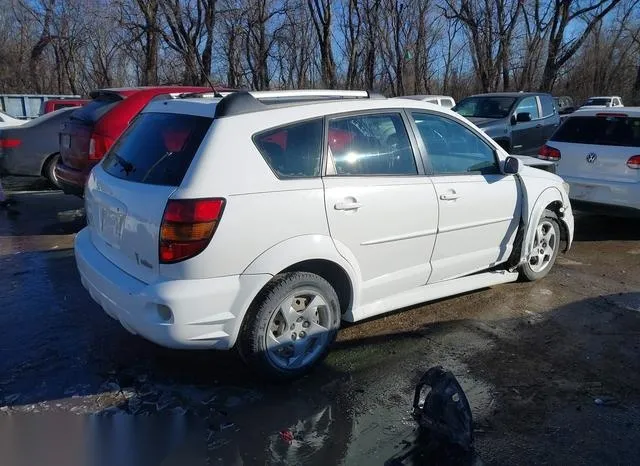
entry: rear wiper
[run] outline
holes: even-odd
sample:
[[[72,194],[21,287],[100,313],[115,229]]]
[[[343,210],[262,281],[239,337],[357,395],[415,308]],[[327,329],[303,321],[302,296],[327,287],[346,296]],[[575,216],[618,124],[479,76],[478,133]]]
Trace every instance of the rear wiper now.
[[[123,158],[116,154],[114,154],[116,161],[122,166],[121,170],[125,172],[126,175],[128,175],[132,172],[135,171],[135,166],[130,162],[129,162]]]

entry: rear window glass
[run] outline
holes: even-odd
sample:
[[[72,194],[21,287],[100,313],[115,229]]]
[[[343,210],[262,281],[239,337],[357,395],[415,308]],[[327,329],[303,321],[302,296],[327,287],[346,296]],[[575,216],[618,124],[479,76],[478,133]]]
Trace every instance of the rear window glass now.
[[[300,123],[290,125],[267,131],[254,136],[254,142],[267,163],[279,178],[306,177],[316,177],[320,175],[321,164],[323,129],[323,122],[321,118]]]
[[[122,98],[116,95],[109,94],[107,95],[101,95],[92,100],[74,112],[73,118],[76,119],[95,122],[115,106],[118,102],[122,101]]]
[[[158,113],[143,113],[137,117],[110,150],[103,163],[103,169],[113,176],[135,182],[148,184],[178,186],[182,181],[201,143],[213,120],[212,118],[180,114]]]
[[[616,117],[576,116],[568,118],[553,136],[552,140],[560,142],[602,145],[633,147],[640,147],[640,118]]]

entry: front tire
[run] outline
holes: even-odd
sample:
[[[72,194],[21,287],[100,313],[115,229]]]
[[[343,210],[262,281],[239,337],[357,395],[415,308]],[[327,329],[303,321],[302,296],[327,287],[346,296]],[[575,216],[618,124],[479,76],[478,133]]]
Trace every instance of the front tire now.
[[[274,379],[288,379],[298,377],[304,374],[325,358],[337,334],[340,324],[341,317],[339,300],[334,289],[324,278],[310,272],[291,272],[278,275],[261,292],[247,312],[239,336],[238,349],[241,356],[249,366]]]
[[[561,233],[557,217],[553,212],[546,210],[539,221],[531,245],[531,252],[526,262],[521,265],[519,270],[521,279],[525,281],[535,281],[544,277],[549,273],[555,262],[560,248]]]

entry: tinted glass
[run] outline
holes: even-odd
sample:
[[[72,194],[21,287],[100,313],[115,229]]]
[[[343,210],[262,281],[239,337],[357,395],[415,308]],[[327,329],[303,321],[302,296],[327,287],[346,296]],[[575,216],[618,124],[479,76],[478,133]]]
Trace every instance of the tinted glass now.
[[[99,119],[123,99],[114,95],[109,94],[107,95],[101,95],[81,107],[73,113],[72,118],[82,120],[93,122],[97,121]]]
[[[254,136],[254,142],[267,163],[279,178],[298,177],[316,177],[320,175],[322,151],[323,126],[322,118],[310,121],[291,125],[264,132]]]
[[[544,117],[553,116],[556,112],[556,111],[553,99],[549,96],[540,96],[542,108],[543,116]]]
[[[490,118],[503,118],[507,116],[511,110],[516,100],[512,97],[480,96],[465,99],[458,104],[452,109],[461,115],[467,117]]]
[[[329,146],[335,169],[336,175],[416,175],[417,171],[414,156],[402,117],[398,114],[370,114],[331,120],[329,124]]]
[[[607,98],[592,98],[594,99],[588,99],[585,103],[584,105],[605,106],[609,106],[611,104],[611,100]]]
[[[454,105],[452,100],[450,99],[442,99],[441,102],[442,106],[446,108],[452,108]]]
[[[429,114],[416,114],[413,117],[421,137],[425,145],[431,166],[435,174],[446,174],[477,173],[484,174],[499,173],[499,168],[492,148],[473,132],[459,123],[447,118]]]
[[[632,147],[640,147],[640,118],[614,117],[596,117],[576,116],[568,118],[552,137],[551,140],[561,142]]]
[[[536,119],[540,118],[537,105],[537,101],[535,97],[527,97],[520,102],[515,112],[516,116],[519,113],[528,113],[531,115],[531,119]]]
[[[180,114],[144,113],[137,117],[109,151],[103,163],[103,168],[110,174],[118,178],[140,183],[175,186],[180,184],[212,122],[212,118]]]

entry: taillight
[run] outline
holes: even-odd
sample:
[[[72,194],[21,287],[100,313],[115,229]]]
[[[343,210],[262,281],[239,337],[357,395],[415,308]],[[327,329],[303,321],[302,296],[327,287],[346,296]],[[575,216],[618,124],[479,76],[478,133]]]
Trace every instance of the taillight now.
[[[89,149],[88,156],[89,160],[101,160],[104,156],[107,151],[110,147],[112,143],[111,139],[98,133],[92,133],[89,143]]]
[[[0,149],[5,149],[18,147],[21,143],[21,140],[17,139],[7,138],[0,138]]]
[[[160,229],[159,256],[160,263],[175,263],[193,257],[203,251],[210,241],[220,220],[225,204],[225,200],[220,198],[207,199],[169,200],[165,209]]]
[[[628,167],[632,169],[640,169],[640,155],[635,155],[628,159],[627,164]]]
[[[557,161],[561,159],[561,152],[557,149],[549,146],[545,144],[540,148],[538,156],[541,160]]]

